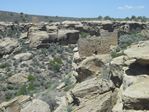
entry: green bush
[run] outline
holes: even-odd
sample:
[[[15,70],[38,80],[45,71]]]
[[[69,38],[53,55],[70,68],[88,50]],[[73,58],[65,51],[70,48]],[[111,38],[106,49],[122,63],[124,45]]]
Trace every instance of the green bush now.
[[[124,54],[125,53],[121,52],[112,51],[111,53],[111,57],[114,58],[124,55]]]
[[[75,86],[76,80],[71,71],[70,73],[69,73],[66,75],[65,76],[62,80],[62,82],[66,83],[65,84],[64,91],[68,91],[69,90]]]
[[[28,85],[28,89],[27,87],[28,92],[35,90],[35,87],[33,82],[30,82]]]
[[[34,81],[35,79],[36,78],[32,75],[28,75],[28,81]]]
[[[10,100],[13,96],[13,94],[14,96],[13,91],[9,91],[9,89],[5,94],[5,98],[6,100]]]
[[[27,86],[26,85],[22,85],[19,89],[17,93],[18,97],[20,95],[26,95],[27,93]]]
[[[1,67],[2,69],[7,67],[10,66],[6,63],[1,63],[0,65],[0,69]]]
[[[146,40],[146,38],[140,34],[138,33],[132,33],[134,34],[129,34],[123,35],[119,37],[119,46],[121,49],[125,49],[133,43],[135,43],[141,41]]]
[[[23,95],[32,94],[34,92],[35,88],[35,82],[36,78],[32,75],[28,75],[28,81],[30,81],[26,83],[20,87],[17,93],[17,95]]]
[[[90,34],[85,32],[80,32],[81,38],[85,38]]]
[[[65,112],[73,112],[73,106],[72,105],[68,105],[66,108]]]
[[[55,58],[54,56],[54,59],[49,61],[50,66],[53,71],[58,72],[59,72],[60,69],[62,64],[64,63],[62,62],[61,58]]]

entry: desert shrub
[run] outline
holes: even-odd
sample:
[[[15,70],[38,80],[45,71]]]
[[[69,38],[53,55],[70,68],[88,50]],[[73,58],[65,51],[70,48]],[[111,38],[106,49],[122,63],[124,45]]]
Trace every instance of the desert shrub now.
[[[122,52],[118,52],[114,50],[115,51],[111,51],[111,57],[114,58],[124,55],[124,53]]]
[[[73,112],[73,106],[72,105],[68,105],[66,108],[65,112]]]
[[[49,61],[50,66],[53,71],[58,72],[59,72],[60,69],[62,64],[64,63],[62,62],[61,58],[55,58],[54,56],[54,59]]]
[[[7,90],[5,93],[5,98],[6,100],[10,100],[14,95],[14,91]]]
[[[9,84],[8,83],[7,89],[12,90],[14,89],[13,85]]]
[[[18,38],[21,34],[20,27],[17,25],[13,25],[9,27],[8,27],[6,31],[5,32],[5,36],[10,37],[14,37]]]
[[[27,86],[26,85],[22,85],[19,89],[17,93],[17,96],[22,95],[26,95],[27,93]]]
[[[34,93],[35,92],[34,89],[35,91],[35,86],[33,82],[29,82],[28,84],[25,84],[21,86],[18,90],[16,94],[18,95],[16,96],[22,95],[26,95],[30,94],[30,95]]]
[[[141,41],[146,40],[146,38],[140,34],[138,33],[132,33],[134,34],[129,34],[123,35],[119,37],[119,46],[121,49],[125,49],[133,43],[135,43]]]
[[[58,106],[56,97],[61,96],[60,94],[62,93],[60,93],[55,90],[50,90],[52,91],[47,91],[41,94],[40,95],[40,99],[44,101],[48,104],[49,104],[51,112],[52,111],[53,112]]]
[[[54,61],[59,64],[63,64],[62,60],[60,60],[62,59],[58,57],[54,57]]]
[[[28,85],[27,89],[29,93],[30,92],[32,91],[35,90],[35,87],[33,82],[31,81]]]
[[[3,38],[5,36],[4,32],[0,30],[0,38]]]
[[[28,75],[28,82],[24,84],[18,89],[17,94],[18,95],[24,95],[31,94],[35,92],[34,90],[36,89],[35,86],[35,82],[36,78],[32,75]]]
[[[81,38],[85,38],[90,34],[85,32],[84,32],[80,32],[80,33]]]
[[[5,81],[3,80],[7,79],[7,76],[0,76],[0,81]],[[0,73],[0,75],[1,75],[1,74]]]
[[[29,76],[28,74],[28,81],[34,81],[35,79],[35,77],[34,76],[30,74]]]
[[[1,63],[0,65],[0,69],[1,67],[2,69],[8,67],[10,65],[7,63]]]
[[[71,71],[70,73],[69,73],[66,75],[65,76],[62,80],[62,82],[66,83],[65,84],[65,86],[64,90],[67,91],[74,87],[74,86],[76,82],[76,80]]]

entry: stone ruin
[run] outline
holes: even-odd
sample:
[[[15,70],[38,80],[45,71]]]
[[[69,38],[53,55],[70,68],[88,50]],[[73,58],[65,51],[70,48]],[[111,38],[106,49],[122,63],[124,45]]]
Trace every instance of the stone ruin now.
[[[112,32],[104,31],[106,30],[101,30],[101,35],[100,37],[84,38],[80,38],[78,42],[78,45],[80,57],[83,57],[81,58],[85,57],[90,56],[94,54],[106,54],[110,52],[111,45],[112,46],[117,46],[118,44],[118,32],[116,31]]]

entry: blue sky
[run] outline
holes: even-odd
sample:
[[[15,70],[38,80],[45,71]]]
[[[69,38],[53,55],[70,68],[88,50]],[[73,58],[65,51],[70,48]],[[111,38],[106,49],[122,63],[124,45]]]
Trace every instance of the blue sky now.
[[[77,17],[98,17],[99,15],[103,16],[120,17],[124,17],[133,15],[140,16],[145,16],[149,17],[149,12],[148,14],[149,8],[149,0],[0,0],[0,10],[8,11],[21,12],[27,13],[30,14],[49,15],[50,16],[58,16]]]

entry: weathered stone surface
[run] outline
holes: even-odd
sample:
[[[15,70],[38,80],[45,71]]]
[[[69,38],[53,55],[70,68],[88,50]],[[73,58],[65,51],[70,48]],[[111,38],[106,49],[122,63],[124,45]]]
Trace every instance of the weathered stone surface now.
[[[77,63],[78,62],[81,60],[79,53],[80,52],[75,52],[73,56],[73,61]]]
[[[30,46],[33,47],[38,47],[42,45],[43,41],[48,41],[49,37],[48,33],[44,31],[38,31],[34,32],[30,32],[28,35],[29,40],[30,38]]]
[[[118,65],[123,65],[124,63],[124,56],[120,56],[118,57],[117,57],[113,59],[112,58],[111,64]]]
[[[21,33],[20,39],[26,39],[27,37],[27,32],[23,33]]]
[[[127,109],[142,110],[149,110],[149,104],[148,106],[149,98],[149,91],[148,87],[149,83],[149,78],[145,78],[141,80],[140,80],[133,84],[124,91],[123,96],[123,100],[124,108]]]
[[[112,100],[112,93],[111,91],[100,95],[97,95],[99,94],[93,96],[89,99],[88,99],[81,101],[81,105],[74,110],[74,112],[111,112],[113,105],[114,102]]]
[[[49,109],[49,105],[46,103],[42,101],[37,99],[36,99],[31,100],[33,99],[29,96],[22,96],[24,95],[16,97],[15,98],[7,102],[4,102],[0,104],[0,110],[2,110],[2,112],[51,112]]]
[[[78,52],[78,47],[75,47],[73,50],[73,52]]]
[[[89,77],[94,77],[100,74],[103,66],[104,66],[106,62],[108,62],[110,58],[109,55],[94,55],[96,56],[92,56],[88,57],[81,62],[78,67],[76,71],[77,71],[79,75],[78,75],[77,79],[79,83],[80,82],[84,80]]]
[[[113,65],[115,64],[109,66],[110,68],[110,78],[113,82],[116,87],[120,87],[123,82],[123,76],[124,72],[121,66],[117,65]]]
[[[19,44],[17,40],[12,38],[3,38],[5,39],[0,39],[0,55],[5,55],[11,53],[18,47],[19,47]]]
[[[59,104],[59,107],[53,112],[65,112],[68,105],[68,103],[66,97],[64,96],[65,97],[61,97]]]
[[[20,112],[22,107],[20,106],[30,101],[30,96],[19,96],[7,102],[4,102],[0,104],[0,110],[2,110],[2,112]]]
[[[8,78],[8,82],[18,84],[20,84],[28,81],[28,74],[27,74],[23,72],[21,73],[19,73],[12,76]]]
[[[61,29],[60,31],[59,29],[57,33],[58,35],[57,39],[60,43],[65,44],[76,44],[79,38],[79,31],[77,30],[68,30]]]
[[[30,40],[30,46],[33,47],[44,47],[48,45],[48,43],[55,42],[57,42],[63,44],[76,44],[79,38],[79,31],[75,30],[66,30],[62,29],[51,33],[49,33],[45,31],[40,31],[30,32],[28,35],[28,36]]]
[[[148,29],[146,30],[142,30],[141,33],[144,37],[149,38],[149,30]]]
[[[33,101],[32,99],[32,103],[31,101],[27,106],[20,110],[22,111],[19,112],[50,112],[49,105],[43,101],[42,100],[34,99]]]
[[[149,47],[149,41],[144,41],[146,42],[140,42],[140,43],[136,45],[132,45],[131,47],[124,51],[125,56],[126,55],[131,59],[135,59],[139,60],[139,62],[143,64],[144,63],[145,64],[149,63],[149,49],[148,51]]]
[[[83,26],[81,22],[77,21],[65,21],[61,23],[63,24],[62,25],[66,28],[68,28],[75,27],[73,28],[78,27],[76,28]]]
[[[21,53],[14,56],[15,61],[16,60],[21,61],[26,61],[32,58],[32,53]]]
[[[91,95],[96,93],[97,94],[102,94],[107,92],[111,90],[112,87],[113,89],[113,86],[112,82],[107,82],[109,81],[103,80],[101,78],[101,80],[97,78],[93,78],[88,80],[82,82],[82,83],[77,84],[73,89],[72,91],[73,93],[76,97],[80,97],[82,98],[88,95],[90,96]]]
[[[127,60],[123,63],[127,66],[128,66],[134,63],[135,61],[136,63],[136,59],[130,59],[128,60]]]
[[[46,24],[45,29],[48,33],[56,32],[58,30],[58,26],[53,26],[55,25],[51,26],[47,25]]]

